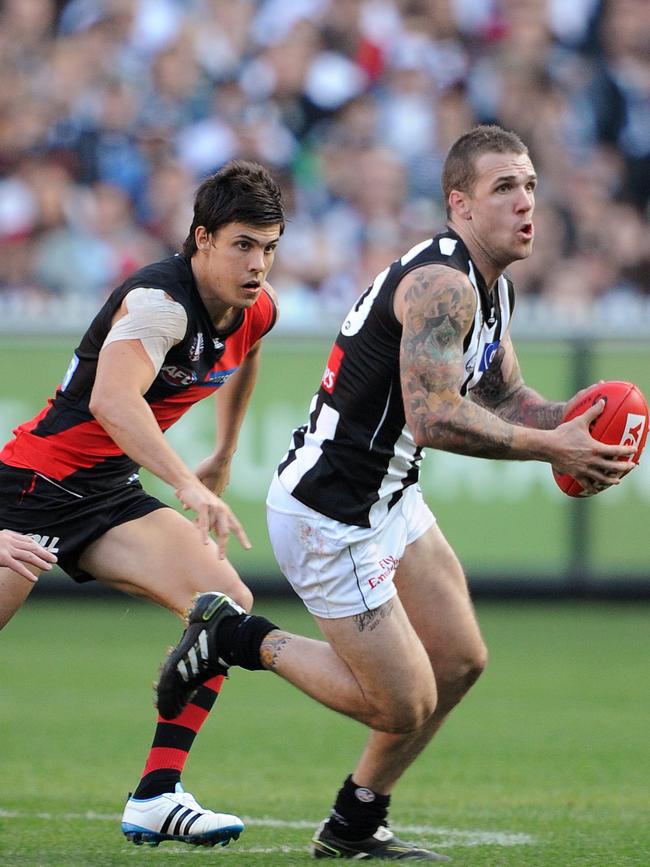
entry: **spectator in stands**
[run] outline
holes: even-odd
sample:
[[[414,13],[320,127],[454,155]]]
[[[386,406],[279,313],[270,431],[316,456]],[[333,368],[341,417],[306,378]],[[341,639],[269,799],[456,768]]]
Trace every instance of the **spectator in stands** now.
[[[494,121],[516,130],[528,140],[546,192],[540,209],[554,241],[584,278],[594,246],[613,266],[571,296],[587,315],[616,292],[637,300],[650,295],[647,257],[631,247],[645,243],[650,192],[650,78],[650,8],[644,0],[431,0],[245,0],[241,2],[120,0],[7,0],[0,14],[0,187],[0,296],[60,292],[61,283],[49,263],[66,260],[80,241],[72,212],[85,200],[95,201],[99,183],[122,189],[135,205],[131,218],[139,231],[172,252],[182,243],[188,203],[181,192],[175,214],[174,192],[194,185],[235,155],[260,161],[283,173],[294,203],[283,262],[277,262],[277,290],[294,298],[284,323],[312,325],[323,310],[339,310],[350,300],[344,274],[355,273],[355,287],[370,255],[375,263],[411,241],[416,227],[430,236],[440,223],[423,224],[414,214],[438,218],[441,196],[438,182],[442,157],[452,141],[479,121]],[[115,281],[114,261],[91,231],[84,256],[92,261],[93,275],[81,267],[65,291],[82,296]],[[55,195],[42,197],[42,184],[19,169],[30,158],[49,165],[52,155],[65,169],[64,190],[58,178]],[[365,158],[382,149],[403,181],[393,190],[389,171],[372,182],[388,188],[359,192],[359,180],[371,170]],[[523,297],[558,298],[550,274],[532,274],[529,286],[519,277]],[[371,197],[389,198],[390,214],[377,217]],[[66,201],[66,214],[53,219],[52,200]],[[610,249],[620,231],[624,256]]]

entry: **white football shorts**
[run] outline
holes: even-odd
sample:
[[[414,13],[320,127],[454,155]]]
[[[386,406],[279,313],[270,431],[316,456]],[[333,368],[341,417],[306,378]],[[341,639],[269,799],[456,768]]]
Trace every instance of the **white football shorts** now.
[[[379,526],[372,528],[353,526],[326,517],[303,504],[286,491],[276,474],[270,486],[267,501],[267,521],[271,543],[279,566],[309,611],[315,616],[328,619],[347,617],[375,609],[394,596],[396,592],[393,577],[406,547],[425,533],[435,522],[435,517],[425,503],[418,485],[409,486],[397,504],[392,508]]]

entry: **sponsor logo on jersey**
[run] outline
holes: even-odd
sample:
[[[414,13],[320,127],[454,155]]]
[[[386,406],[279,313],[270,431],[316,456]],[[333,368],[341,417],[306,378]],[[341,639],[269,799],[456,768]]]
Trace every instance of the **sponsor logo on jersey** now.
[[[494,356],[500,344],[500,340],[498,339],[485,346],[479,365],[479,371],[484,372],[488,369],[494,358]]]
[[[345,354],[343,350],[339,345],[335,343],[332,348],[322,379],[321,384],[324,390],[330,394],[334,391],[338,374],[342,360]]]
[[[238,370],[238,366],[227,370],[211,370],[201,385],[206,385],[212,387],[220,387]]]
[[[628,413],[625,428],[620,441],[620,445],[632,446],[638,448],[644,432],[646,419],[644,415]]]
[[[202,332],[198,332],[194,338],[192,342],[189,354],[189,359],[191,362],[195,362],[199,360],[200,356],[203,351],[204,345],[204,341]]]
[[[194,370],[174,365],[164,365],[160,372],[163,380],[169,385],[180,387],[186,387],[193,384],[197,381],[197,375]]]
[[[35,542],[39,544],[46,550],[54,554],[58,554],[59,550],[58,545],[61,537],[51,537],[48,535],[42,535],[34,533],[28,533],[27,535],[32,538]]]
[[[376,575],[369,578],[367,583],[370,589],[374,589],[390,577],[396,570],[399,564],[399,558],[390,555],[379,560],[378,567],[382,570]]]

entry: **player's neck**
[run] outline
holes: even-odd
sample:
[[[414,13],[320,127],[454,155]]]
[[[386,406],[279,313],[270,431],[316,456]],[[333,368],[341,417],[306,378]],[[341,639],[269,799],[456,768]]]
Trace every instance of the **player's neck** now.
[[[211,298],[207,298],[202,295],[203,303],[210,316],[213,325],[217,330],[222,331],[230,327],[239,314],[239,309],[225,304],[217,299]]]
[[[471,232],[470,224],[466,223],[461,224],[450,219],[449,226],[461,239],[467,248],[471,261],[482,277],[488,290],[491,291],[506,267],[495,261],[478,238]]]

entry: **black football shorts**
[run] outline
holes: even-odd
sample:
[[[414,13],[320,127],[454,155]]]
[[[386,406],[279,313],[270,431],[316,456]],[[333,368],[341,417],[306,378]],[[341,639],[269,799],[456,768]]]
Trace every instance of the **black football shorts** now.
[[[167,507],[164,503],[147,493],[137,480],[109,490],[82,495],[65,489],[65,485],[28,469],[16,468],[0,462],[0,529],[8,529],[33,536],[42,546],[56,554],[59,566],[78,583],[94,580],[93,576],[79,568],[78,560],[85,548],[113,527],[138,518],[158,509]]]

